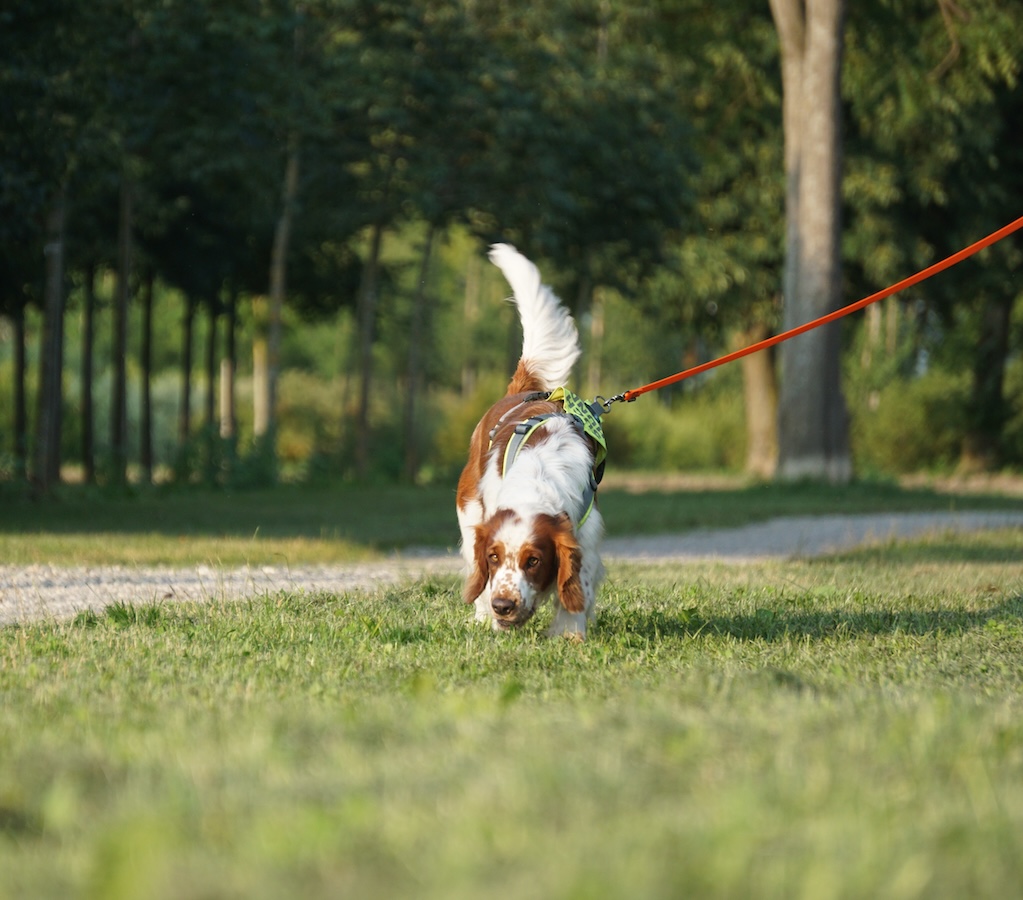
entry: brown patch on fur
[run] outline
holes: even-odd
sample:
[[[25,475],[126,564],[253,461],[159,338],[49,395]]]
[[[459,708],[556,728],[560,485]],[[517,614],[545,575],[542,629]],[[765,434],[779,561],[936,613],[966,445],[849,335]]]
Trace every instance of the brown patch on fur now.
[[[492,406],[480,421],[472,435],[467,462],[459,478],[456,494],[456,503],[462,510],[471,502],[479,499],[479,485],[484,473],[487,461],[492,453],[503,454],[517,424],[533,416],[562,411],[561,404],[542,401],[523,402],[528,392],[507,395]],[[546,439],[544,429],[538,429],[527,442],[533,444]],[[508,417],[498,428],[491,446],[490,433],[504,415],[509,413]]]
[[[474,555],[475,569],[467,580],[464,590],[465,603],[473,603],[485,589],[489,580],[491,567],[489,557],[493,551],[499,556],[497,566],[504,559],[504,545],[492,543],[494,536],[501,524],[516,514],[512,511],[506,509],[499,511],[488,520],[475,527]]]
[[[585,610],[585,598],[583,593],[580,575],[582,559],[582,552],[573,530],[568,514],[562,513],[557,516],[538,516],[537,531],[542,531],[545,537],[553,546],[557,564],[557,586],[559,601],[566,611],[579,614]]]

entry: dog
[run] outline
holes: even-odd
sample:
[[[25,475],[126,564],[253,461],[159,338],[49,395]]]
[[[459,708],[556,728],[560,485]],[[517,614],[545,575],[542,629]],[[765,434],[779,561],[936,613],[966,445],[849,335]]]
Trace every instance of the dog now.
[[[581,351],[575,321],[550,288],[542,283],[538,268],[509,244],[494,244],[488,255],[510,284],[523,331],[522,353],[505,393],[480,420],[473,433],[467,461],[457,486],[456,505],[465,570],[464,600],[475,605],[475,619],[501,631],[521,626],[532,617],[541,601],[553,597],[557,610],[548,633],[582,641],[595,612],[595,596],[605,572],[598,551],[603,532],[603,520],[595,502],[596,467],[602,464],[603,439],[587,432],[580,417],[565,411],[569,401],[579,399],[562,389]]]

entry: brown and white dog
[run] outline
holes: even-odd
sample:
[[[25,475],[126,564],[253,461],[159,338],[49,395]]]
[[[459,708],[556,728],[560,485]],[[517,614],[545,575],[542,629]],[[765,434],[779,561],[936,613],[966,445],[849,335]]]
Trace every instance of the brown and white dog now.
[[[548,286],[542,284],[538,268],[508,244],[493,245],[489,259],[502,270],[512,289],[523,330],[523,350],[504,397],[485,414],[472,435],[468,461],[457,484],[457,510],[465,569],[465,601],[475,604],[475,618],[499,631],[524,624],[535,612],[540,601],[553,595],[557,609],[549,633],[582,639],[593,616],[595,595],[604,574],[598,550],[604,524],[593,500],[592,479],[596,446],[574,417],[563,412],[563,404],[536,397],[565,384],[580,353],[577,329],[571,316]],[[544,417],[530,432],[522,425],[535,417]],[[512,441],[521,442],[507,460],[506,451]]]

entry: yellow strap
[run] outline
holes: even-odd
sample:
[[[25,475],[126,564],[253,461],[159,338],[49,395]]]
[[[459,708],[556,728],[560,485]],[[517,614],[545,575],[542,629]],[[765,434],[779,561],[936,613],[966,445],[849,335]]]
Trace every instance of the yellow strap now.
[[[562,386],[552,391],[548,399],[553,402],[562,401],[565,411],[579,419],[582,423],[584,432],[596,442],[597,446],[594,463],[595,468],[603,462],[607,455],[607,448],[600,418],[595,414],[590,406],[577,395]]]

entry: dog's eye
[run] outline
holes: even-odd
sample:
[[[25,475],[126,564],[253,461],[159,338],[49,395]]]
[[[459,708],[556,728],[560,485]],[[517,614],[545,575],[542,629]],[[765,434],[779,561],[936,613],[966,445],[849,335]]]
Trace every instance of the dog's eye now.
[[[488,559],[490,563],[496,565],[499,561],[499,557],[496,552],[492,552],[488,555]]]
[[[525,565],[525,569],[532,569],[536,567],[540,564],[541,560],[534,556],[527,558]]]

